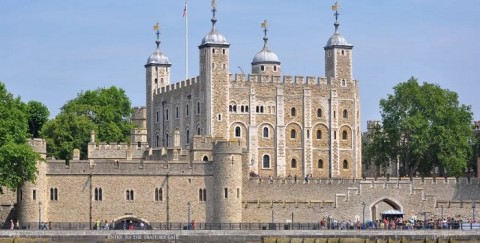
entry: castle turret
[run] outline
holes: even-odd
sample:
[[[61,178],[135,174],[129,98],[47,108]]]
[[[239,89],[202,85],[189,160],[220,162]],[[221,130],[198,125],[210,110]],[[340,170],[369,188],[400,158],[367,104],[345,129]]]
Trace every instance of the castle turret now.
[[[154,129],[154,123],[158,121],[159,111],[154,110],[153,96],[154,96],[156,90],[165,87],[170,84],[170,70],[171,64],[168,58],[160,51],[159,24],[157,23],[154,27],[157,36],[156,45],[157,46],[153,54],[149,57],[145,66],[146,70],[146,96],[147,118],[147,132],[148,142],[151,147],[155,147],[160,146],[154,142],[156,142],[155,138]]]
[[[47,216],[48,200],[47,202],[48,194],[46,173],[47,171],[47,164],[43,161],[37,161],[36,164],[38,171],[37,177],[35,183],[27,182],[17,190],[17,201],[18,213],[17,217],[21,224],[30,223],[47,222],[48,220]],[[46,159],[46,141],[42,139],[33,139],[28,141],[28,143],[32,148],[32,149],[40,154],[41,158]]]
[[[214,160],[213,164],[214,174],[214,223],[242,223],[242,149],[240,141],[234,141],[218,140],[214,146]]]
[[[268,48],[267,44],[268,40],[267,33],[268,32],[266,19],[261,25],[264,30],[264,45],[261,51],[255,55],[252,61],[252,74],[268,75],[275,76],[281,76],[281,68],[279,59],[277,55]]]
[[[206,110],[203,123],[205,128],[204,135],[216,137],[225,137],[228,132],[229,117],[228,112],[229,90],[229,44],[224,36],[219,33],[216,28],[216,8],[215,3],[213,0],[212,9],[213,16],[211,20],[212,24],[212,30],[202,39],[202,43],[199,47],[200,51],[200,81],[202,89],[205,90],[204,97]]]

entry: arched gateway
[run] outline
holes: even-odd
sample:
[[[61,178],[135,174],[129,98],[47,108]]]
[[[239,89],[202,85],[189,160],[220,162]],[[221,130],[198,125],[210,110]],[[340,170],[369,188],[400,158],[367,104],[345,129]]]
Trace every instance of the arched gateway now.
[[[381,198],[377,200],[376,200],[370,204],[368,208],[370,212],[365,212],[367,215],[370,214],[372,220],[375,221],[380,218],[380,213],[387,210],[392,209],[399,211],[403,211],[403,207],[397,200],[390,198]]]

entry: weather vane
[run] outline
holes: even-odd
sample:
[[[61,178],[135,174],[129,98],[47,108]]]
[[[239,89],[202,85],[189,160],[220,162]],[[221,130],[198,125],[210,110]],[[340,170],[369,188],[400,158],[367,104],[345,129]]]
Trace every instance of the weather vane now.
[[[334,17],[335,15],[336,20],[338,20],[338,14],[339,16],[338,10],[340,9],[340,5],[339,4],[337,0],[333,6],[332,4],[332,11],[335,11]]]
[[[268,24],[267,26],[267,20],[264,20],[261,24],[261,27],[264,31],[266,37],[267,34],[267,28]]]
[[[158,22],[153,26],[153,30],[157,31],[156,32],[157,37],[156,44],[157,42],[157,47],[159,46],[160,42],[159,38],[160,32],[159,30],[160,28],[159,22]]]

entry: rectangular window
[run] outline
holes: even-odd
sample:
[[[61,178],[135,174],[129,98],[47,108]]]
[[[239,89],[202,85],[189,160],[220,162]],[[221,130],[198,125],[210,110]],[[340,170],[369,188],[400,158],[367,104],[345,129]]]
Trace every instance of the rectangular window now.
[[[228,188],[224,188],[224,197],[227,198],[228,198]]]
[[[237,188],[237,198],[239,198],[240,192],[239,188]]]
[[[32,194],[33,200],[36,200],[36,190],[33,190],[33,196]]]

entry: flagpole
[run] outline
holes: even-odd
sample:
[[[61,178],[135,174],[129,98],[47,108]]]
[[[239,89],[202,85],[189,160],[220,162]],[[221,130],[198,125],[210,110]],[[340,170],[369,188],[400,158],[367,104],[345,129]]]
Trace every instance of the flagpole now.
[[[189,79],[188,78],[188,0],[186,0],[185,3],[184,16],[185,14],[185,80]]]

